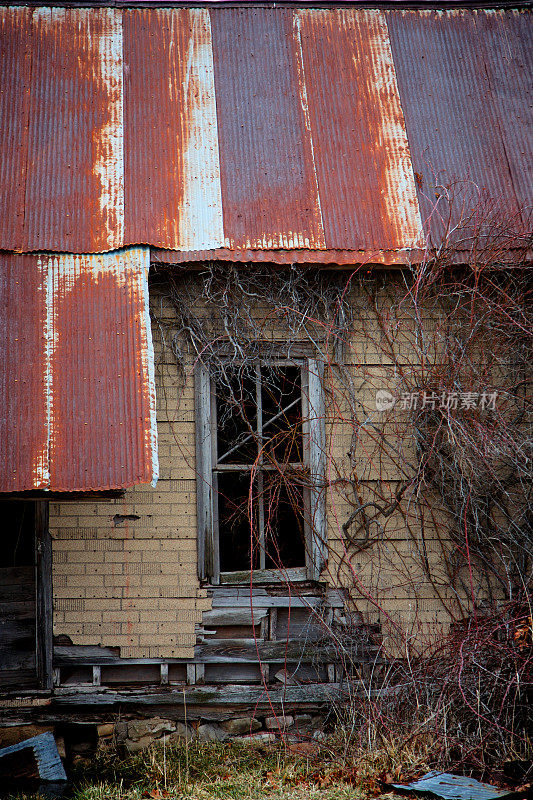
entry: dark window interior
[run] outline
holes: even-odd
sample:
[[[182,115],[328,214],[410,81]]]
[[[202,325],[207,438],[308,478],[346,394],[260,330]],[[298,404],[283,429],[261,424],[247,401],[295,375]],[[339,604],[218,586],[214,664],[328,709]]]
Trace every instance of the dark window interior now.
[[[253,463],[257,456],[257,443],[255,434],[257,429],[257,411],[255,375],[245,374],[234,374],[225,385],[217,384],[216,389],[217,423],[217,444],[218,460],[228,464],[244,464]]]
[[[289,463],[297,470],[303,467],[303,442],[301,369],[300,365],[262,364],[244,373],[236,368],[229,380],[215,384],[217,423],[217,452],[215,470],[218,484],[217,507],[220,557],[220,570],[224,572],[301,567],[306,565],[306,555],[303,517],[304,495],[297,481],[287,481],[280,466]]]
[[[268,443],[266,449],[268,454],[272,454],[275,459],[282,462],[303,462],[302,445],[301,372],[298,367],[272,367],[262,370],[262,388],[263,433]]]
[[[219,474],[218,481],[219,548],[220,552],[220,568],[222,572],[258,569],[260,565],[259,554],[259,534],[257,526],[257,503],[252,503],[252,509],[249,504],[250,484],[250,472],[227,472]],[[252,517],[253,525],[249,522]]]
[[[35,503],[28,501],[0,500],[0,516],[2,532],[2,545],[0,549],[0,568],[7,568],[34,565],[35,561],[34,531],[35,527]]]
[[[274,483],[265,487],[265,539],[266,559],[265,568],[270,569],[283,568],[293,568],[305,565],[305,542],[303,520],[303,500],[301,487],[290,487],[290,495],[286,486]]]

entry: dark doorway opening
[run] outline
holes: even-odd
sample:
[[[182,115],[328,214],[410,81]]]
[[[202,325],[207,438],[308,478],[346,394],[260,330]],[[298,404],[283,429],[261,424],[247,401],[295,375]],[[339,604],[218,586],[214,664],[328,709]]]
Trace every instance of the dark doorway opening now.
[[[2,532],[0,557],[0,690],[48,687],[51,679],[51,579],[50,546],[48,535],[48,505],[46,501],[8,500],[0,500],[0,528]]]

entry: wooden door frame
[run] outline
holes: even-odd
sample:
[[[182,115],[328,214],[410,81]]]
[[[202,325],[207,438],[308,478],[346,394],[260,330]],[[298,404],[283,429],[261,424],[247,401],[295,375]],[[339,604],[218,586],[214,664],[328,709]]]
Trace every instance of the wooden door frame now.
[[[49,500],[37,500],[35,504],[35,538],[36,560],[36,667],[38,683],[41,689],[52,690],[53,681],[52,660],[53,656],[53,616],[52,593],[52,550],[49,526]]]

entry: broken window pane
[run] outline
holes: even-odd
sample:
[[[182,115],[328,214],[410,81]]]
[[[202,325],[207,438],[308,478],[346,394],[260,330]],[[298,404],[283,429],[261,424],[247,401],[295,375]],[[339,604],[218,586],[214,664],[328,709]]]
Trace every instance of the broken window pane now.
[[[221,572],[234,571],[240,571],[260,568],[260,549],[259,534],[257,522],[257,497],[253,498],[250,509],[250,472],[231,472],[218,474],[218,518],[219,534],[220,566]]]
[[[301,374],[301,368],[290,366],[280,367],[263,367],[261,392],[262,400],[262,418],[263,438],[269,441],[265,448],[265,452],[271,455],[279,462],[301,462],[303,458],[302,435]]]
[[[265,547],[266,551],[265,568],[270,569],[294,568],[305,566],[306,558],[303,507],[303,487],[290,485],[290,489],[278,480],[265,480],[266,486],[264,492],[265,524]]]
[[[249,374],[236,372],[223,380],[217,381],[215,385],[217,418],[217,445],[218,461],[229,464],[251,464],[256,460],[258,451],[256,434],[257,423],[256,383],[255,374]]]

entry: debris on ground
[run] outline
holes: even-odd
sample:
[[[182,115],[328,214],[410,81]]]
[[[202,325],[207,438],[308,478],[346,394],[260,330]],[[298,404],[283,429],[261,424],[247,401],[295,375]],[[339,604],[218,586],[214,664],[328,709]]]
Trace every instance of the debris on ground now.
[[[393,788],[405,791],[410,791],[423,794],[431,794],[446,800],[498,800],[522,794],[521,790],[511,789],[500,789],[492,785],[480,782],[470,777],[438,772],[429,772],[420,779],[407,784],[390,784]]]

